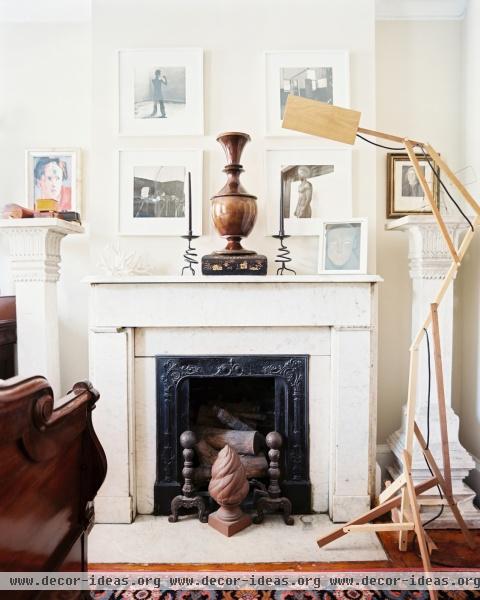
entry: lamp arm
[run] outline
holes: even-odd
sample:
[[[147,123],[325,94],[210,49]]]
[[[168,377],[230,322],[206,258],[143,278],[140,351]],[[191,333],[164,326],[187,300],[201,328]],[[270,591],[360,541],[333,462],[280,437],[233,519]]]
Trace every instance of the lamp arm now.
[[[375,130],[365,128],[361,127],[358,127],[357,132],[359,133],[363,133],[367,135],[391,141],[397,142],[404,145],[406,138],[404,137],[398,136]],[[426,143],[413,140],[407,138],[414,146],[423,147],[427,144]]]
[[[459,264],[452,262],[450,267],[445,277],[433,302],[437,304],[440,304],[452,282],[455,278],[459,268]],[[460,262],[462,261],[473,239],[476,230],[480,225],[480,216],[476,216],[473,222],[474,230],[467,231],[459,248],[458,255]],[[430,312],[422,324],[409,350],[419,349],[418,348],[424,335],[424,329],[427,329],[431,323],[431,314]]]
[[[480,207],[462,183],[456,176],[450,168],[429,143],[425,147],[428,153],[432,158],[440,169],[444,171],[452,183],[475,212],[477,216],[480,215]]]
[[[405,144],[407,152],[418,179],[431,208],[433,214],[436,220],[440,230],[444,238],[452,258],[455,263],[459,264],[460,260],[457,254],[456,249],[443,219],[439,211],[434,197],[418,161],[417,155],[415,154],[412,142],[408,140],[405,140]]]

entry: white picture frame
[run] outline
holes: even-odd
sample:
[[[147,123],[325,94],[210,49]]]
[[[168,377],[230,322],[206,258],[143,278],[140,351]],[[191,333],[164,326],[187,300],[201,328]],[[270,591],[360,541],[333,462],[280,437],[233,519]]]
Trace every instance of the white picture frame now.
[[[266,153],[265,166],[267,185],[267,221],[268,235],[278,234],[280,223],[280,200],[283,181],[284,221],[285,234],[293,236],[319,236],[322,221],[352,217],[352,153],[349,148],[333,148],[315,149],[268,149]],[[308,167],[310,174],[306,179],[311,190],[310,206],[311,215],[306,217],[296,209],[300,207],[302,198],[301,185],[297,170],[302,167]]]
[[[203,66],[203,48],[152,48],[150,49],[122,49],[118,51],[118,134],[123,135],[153,136],[172,135],[204,135]]]
[[[199,150],[146,149],[142,150],[122,150],[118,151],[118,235],[134,235],[179,236],[188,234],[188,172],[191,172],[192,192],[192,235],[202,235],[203,163],[203,152]]]
[[[266,136],[295,136],[304,134],[282,128],[283,110],[286,98],[290,92],[295,94],[348,108],[350,107],[350,94],[349,53],[345,50],[321,50],[317,51],[269,51],[265,53],[266,99]]]
[[[351,218],[347,219],[324,221],[322,225],[319,246],[319,259],[318,270],[320,274],[366,274],[368,267],[367,263],[368,239],[368,218]]]
[[[81,213],[81,181],[82,177],[81,166],[81,150],[77,148],[46,148],[44,149],[26,149],[25,154],[25,188],[28,208],[34,209],[36,199],[53,199],[59,201],[58,210],[67,210]]]

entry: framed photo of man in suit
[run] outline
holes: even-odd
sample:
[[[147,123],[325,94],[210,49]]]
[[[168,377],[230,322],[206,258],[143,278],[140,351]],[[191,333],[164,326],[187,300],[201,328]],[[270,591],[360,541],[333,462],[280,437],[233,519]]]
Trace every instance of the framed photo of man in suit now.
[[[120,135],[150,136],[177,135],[203,135],[204,130],[203,111],[203,50],[199,48],[138,48],[118,50],[118,131]]]
[[[387,218],[397,218],[411,214],[431,214],[431,208],[413,166],[407,153],[388,153],[387,158]],[[418,159],[422,172],[433,193],[436,204],[439,205],[439,191],[438,180],[433,170],[435,166],[431,158],[420,153]],[[439,176],[439,169],[435,171]]]

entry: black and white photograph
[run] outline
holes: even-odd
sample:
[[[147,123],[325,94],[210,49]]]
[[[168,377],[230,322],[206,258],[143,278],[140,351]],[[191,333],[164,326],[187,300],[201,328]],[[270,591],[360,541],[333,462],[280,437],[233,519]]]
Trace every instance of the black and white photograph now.
[[[191,175],[191,228],[194,235],[201,235],[202,229],[203,154],[201,150],[170,150],[120,150],[118,158],[119,235],[142,235],[179,236],[187,234],[190,228],[188,173]]]
[[[322,190],[320,178],[334,173],[334,165],[289,165],[282,168],[283,202],[284,218],[307,219],[318,217],[320,213],[320,209]]]
[[[306,67],[280,68],[280,94],[281,116],[283,120],[285,106],[287,98],[290,94],[324,102],[324,103],[333,104],[333,69],[330,67],[318,67],[316,68]]]
[[[298,51],[266,52],[265,58],[266,76],[266,133],[273,136],[282,135],[295,136],[304,134],[281,128],[287,99],[290,94],[314,100],[349,108],[350,103],[349,90],[349,53],[344,50],[321,50],[317,51]]]
[[[183,114],[186,106],[186,71],[184,67],[165,67],[159,66],[142,68],[138,66],[135,70],[135,119],[174,118]]]
[[[425,195],[414,167],[407,153],[401,152],[397,153],[388,153],[387,158],[387,203],[386,210],[387,218],[395,218],[413,214],[431,214],[432,210],[429,202]],[[437,180],[434,176],[432,170],[427,161],[428,157],[418,154],[418,161],[420,165],[420,169],[432,192],[437,206],[439,205],[439,188]]]
[[[351,149],[341,148],[321,149],[275,149],[267,150],[266,161],[268,208],[267,214],[268,230],[271,236],[279,231],[281,218],[287,235],[303,236],[318,235],[323,220],[351,218],[352,216]]]
[[[367,265],[367,219],[351,219],[351,220],[328,222],[323,223],[320,247],[319,266],[319,272],[340,273],[366,273]]]
[[[134,168],[133,195],[133,218],[185,218],[185,168],[181,166],[139,166]]]
[[[118,56],[118,124],[120,135],[160,136],[165,135],[202,135],[204,131],[203,80],[203,50],[198,48],[164,48],[162,49],[142,49],[120,50]]]

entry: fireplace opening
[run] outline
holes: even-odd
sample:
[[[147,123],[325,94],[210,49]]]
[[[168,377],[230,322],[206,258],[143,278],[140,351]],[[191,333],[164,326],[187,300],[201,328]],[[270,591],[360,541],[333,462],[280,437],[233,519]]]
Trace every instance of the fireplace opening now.
[[[311,513],[311,489],[308,467],[308,356],[255,355],[251,356],[156,356],[157,393],[157,474],[154,491],[154,514],[169,514],[171,499],[181,492],[183,459],[179,439],[180,434],[187,429],[195,430],[197,437],[194,480],[200,493],[207,497],[211,466],[219,450],[227,442],[236,449],[245,468],[249,479],[268,484],[268,463],[264,437],[271,431],[278,431],[283,439],[281,458],[281,484],[284,495],[291,500],[294,513]]]
[[[221,408],[237,416],[240,421],[266,435],[275,428],[275,377],[250,377],[240,378],[213,377],[209,378],[192,378],[190,385],[190,424],[192,429],[204,426],[222,427],[226,424],[215,414],[214,407]]]

